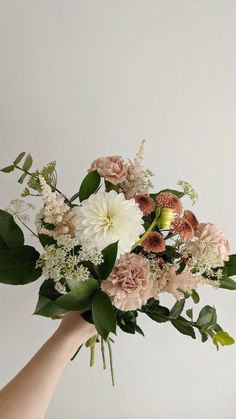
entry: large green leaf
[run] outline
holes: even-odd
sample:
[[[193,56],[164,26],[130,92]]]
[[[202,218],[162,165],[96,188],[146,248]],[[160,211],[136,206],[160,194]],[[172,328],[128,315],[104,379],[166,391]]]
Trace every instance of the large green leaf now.
[[[71,291],[64,295],[62,295],[55,300],[54,301],[57,305],[64,309],[69,310],[75,311],[90,307],[92,302],[93,296],[97,289],[98,285],[96,280],[92,278],[83,281],[79,281],[75,279],[66,280]]]
[[[1,242],[5,243],[6,247],[11,248],[21,246],[23,246],[24,242],[24,236],[22,231],[19,226],[15,223],[13,216],[7,212],[3,210],[0,210],[0,236]]]
[[[226,276],[224,277],[220,280],[220,288],[222,288],[230,290],[236,290],[236,282],[232,279]]]
[[[111,272],[114,266],[116,260],[118,247],[118,241],[114,243],[113,243],[108,246],[102,251],[103,257],[103,262],[102,264],[98,266],[98,270],[100,279],[103,280],[107,278]]]
[[[114,310],[110,298],[103,292],[99,290],[94,296],[92,304],[92,313],[95,326],[99,334],[105,339],[107,339],[109,332],[116,333],[116,320]]]
[[[100,176],[96,170],[88,173],[86,177],[84,178],[82,182],[78,193],[74,195],[73,196],[69,202],[73,202],[78,196],[81,202],[86,199],[88,199],[90,195],[96,192],[100,184],[100,180],[101,180]]]
[[[172,324],[180,333],[191,336],[194,340],[196,337],[195,332],[193,328],[189,322],[183,318],[181,317],[177,318],[179,319],[172,320]]]
[[[20,285],[32,282],[41,276],[41,269],[36,269],[36,262],[39,257],[39,253],[31,246],[21,246],[8,249],[1,249],[0,254],[0,282],[3,283],[15,285]]]
[[[229,277],[232,276],[236,275],[236,254],[234,254],[229,256],[229,261],[226,262],[225,265],[227,269],[227,274]]]
[[[169,309],[165,307],[158,304],[158,302],[153,302],[149,307],[143,306],[141,310],[153,320],[159,323],[167,322],[169,319],[169,313],[170,315]]]
[[[39,296],[37,304],[35,310],[33,314],[42,315],[40,316],[48,317],[59,316],[63,314],[69,310],[65,310],[57,305],[52,301],[44,296],[40,294],[39,295]]]
[[[180,299],[182,300],[177,301],[172,308],[169,315],[171,317],[169,318],[175,319],[179,317],[182,312],[184,308],[185,303],[185,299]]]

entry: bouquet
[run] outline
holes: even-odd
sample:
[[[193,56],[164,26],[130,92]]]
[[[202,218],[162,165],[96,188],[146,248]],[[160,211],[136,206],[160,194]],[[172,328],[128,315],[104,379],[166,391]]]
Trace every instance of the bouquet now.
[[[86,343],[90,350],[90,366],[94,363],[95,345],[101,344],[103,367],[106,367],[105,350],[109,353],[113,385],[114,381],[112,362],[112,338],[118,328],[129,334],[144,334],[138,323],[138,316],[141,312],[157,323],[171,323],[176,330],[195,339],[197,330],[203,343],[210,338],[216,347],[233,344],[235,340],[218,324],[215,306],[205,305],[196,317],[191,307],[183,314],[187,298],[195,304],[199,303],[200,297],[196,290],[201,284],[235,291],[236,283],[230,276],[236,275],[236,255],[229,255],[229,244],[222,229],[209,222],[199,222],[193,211],[184,208],[182,198],[188,195],[193,205],[199,197],[190,184],[184,181],[178,181],[179,190],[166,189],[153,193],[152,172],[144,167],[144,141],[133,160],[126,161],[120,156],[101,157],[93,161],[77,192],[70,198],[58,189],[55,160],[39,170],[31,171],[33,161],[31,155],[23,152],[8,166],[0,170],[5,173],[20,171],[19,183],[27,182],[19,199],[13,200],[7,209],[0,211],[0,283],[19,285],[30,283],[43,277],[34,314],[59,319],[68,311],[85,310],[83,317],[95,325],[97,334]],[[41,208],[35,218],[35,227],[31,229],[29,212],[35,207],[27,200],[38,197],[42,203]],[[24,235],[17,222],[29,229],[38,243],[38,250],[24,243]],[[166,307],[161,304],[162,293],[171,293],[175,300],[173,307]]]

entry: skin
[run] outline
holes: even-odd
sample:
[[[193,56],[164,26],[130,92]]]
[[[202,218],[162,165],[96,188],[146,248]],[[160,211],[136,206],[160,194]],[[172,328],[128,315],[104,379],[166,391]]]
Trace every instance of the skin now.
[[[79,312],[70,312],[65,315],[58,328],[55,332],[40,349],[24,368],[0,391],[0,418],[9,419],[43,419],[47,409],[58,383],[64,369],[80,345],[84,343],[91,337],[97,333],[95,327],[84,320]]]

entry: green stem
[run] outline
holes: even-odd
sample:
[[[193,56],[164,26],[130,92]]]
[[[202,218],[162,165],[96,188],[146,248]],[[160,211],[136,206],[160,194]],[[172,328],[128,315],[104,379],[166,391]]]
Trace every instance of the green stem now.
[[[112,381],[112,382],[113,387],[115,383],[114,378],[113,362],[112,354],[112,350],[110,340],[108,336],[107,341],[109,354],[110,366],[111,377]]]
[[[152,230],[156,225],[157,223],[157,218],[155,218],[149,227],[142,236],[133,246],[131,250],[133,250],[142,243]]]
[[[103,365],[103,369],[106,369],[106,364],[105,353],[104,340],[105,339],[101,338],[101,349],[102,357]]]
[[[52,189],[56,190],[59,194],[63,196],[67,203],[68,201],[69,203],[69,199],[58,189],[53,185],[47,182],[47,183]],[[20,166],[16,165],[15,167],[19,170],[25,173],[29,176],[30,176],[32,175],[33,174],[28,171],[21,168]]]
[[[91,345],[90,348],[90,367],[93,367],[94,366],[95,354],[95,349],[96,343],[95,343]]]
[[[32,230],[31,231],[30,227],[27,226],[20,218],[21,217],[16,216],[18,220],[23,224],[21,225],[25,225],[23,226],[28,229],[35,237],[39,238],[37,234]]]

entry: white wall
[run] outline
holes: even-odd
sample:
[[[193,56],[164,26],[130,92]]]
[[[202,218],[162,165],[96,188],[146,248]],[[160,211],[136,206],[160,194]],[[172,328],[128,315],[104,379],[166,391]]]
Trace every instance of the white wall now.
[[[232,245],[232,252],[236,252],[235,194],[236,122],[235,116],[236,94],[236,28],[235,24],[236,4],[234,0],[164,0],[66,0],[0,0],[0,114],[1,166],[6,165],[22,150],[32,151],[37,167],[53,159],[57,159],[60,186],[70,194],[75,192],[90,162],[97,156],[116,153],[129,157],[133,156],[142,138],[147,138],[146,164],[156,172],[156,188],[174,187],[177,179],[187,179],[198,189],[201,199],[195,209],[202,221],[211,221],[224,227]],[[203,344],[181,335],[168,325],[158,325],[145,318],[141,321],[147,338],[118,334],[115,347],[116,388],[111,387],[109,374],[102,371],[100,356],[94,371],[88,368],[88,354],[85,350],[66,370],[47,414],[47,419],[143,419],[188,419],[232,419],[236,417],[236,346],[224,348],[218,353],[210,343]],[[16,373],[56,327],[55,322],[43,318],[31,316],[36,302],[38,283],[20,288],[0,285],[0,327],[1,341],[0,380],[2,385]],[[202,304],[214,304],[218,311],[219,321],[236,339],[236,293],[221,290],[217,291],[204,288],[202,292]],[[1,174],[1,189],[0,206],[5,207],[10,199],[19,196],[21,189],[14,176]],[[173,303],[171,297],[164,302]]]

